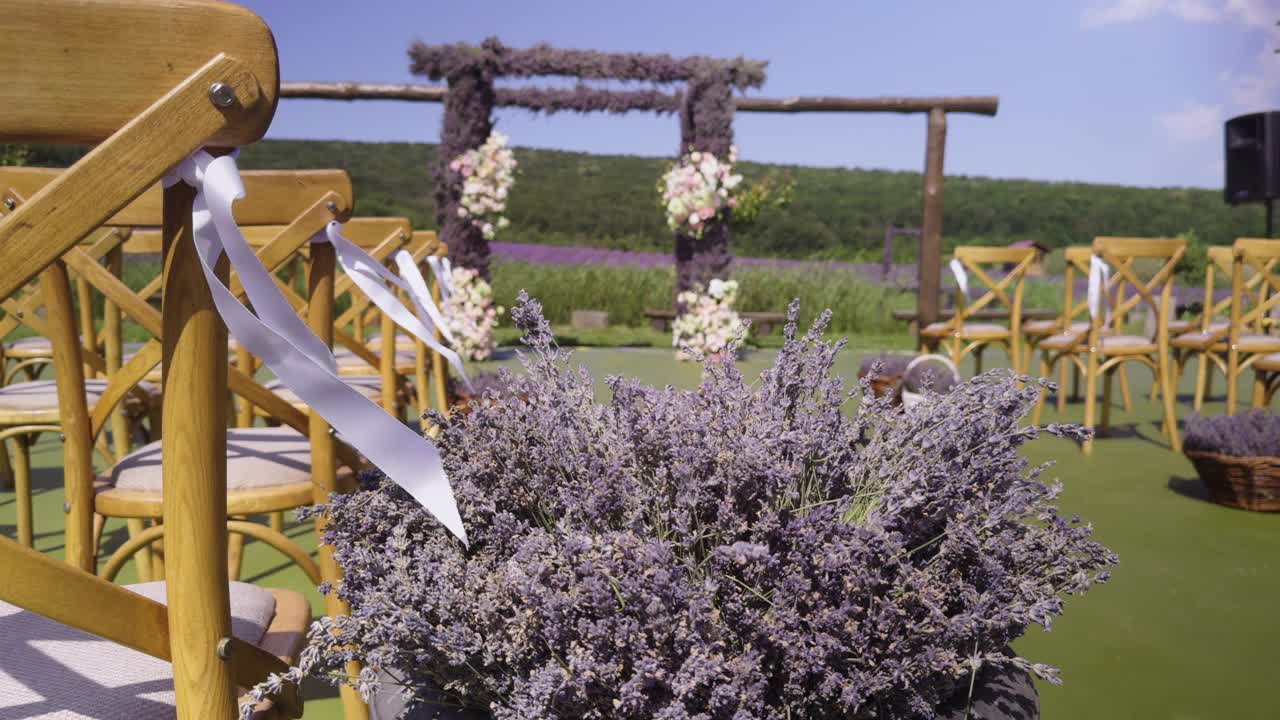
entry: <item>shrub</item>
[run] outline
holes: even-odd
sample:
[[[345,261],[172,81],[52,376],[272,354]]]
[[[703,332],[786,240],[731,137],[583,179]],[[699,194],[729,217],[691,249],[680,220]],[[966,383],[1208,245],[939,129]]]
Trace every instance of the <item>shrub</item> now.
[[[330,498],[325,538],[346,575],[335,591],[353,613],[315,623],[294,680],[309,672],[371,692],[384,671],[417,703],[432,701],[489,709],[497,720],[658,719],[752,720],[922,717],[968,687],[980,667],[1017,667],[1053,680],[1054,670],[1004,652],[1029,624],[1049,626],[1064,598],[1104,580],[1115,556],[1090,539],[1090,527],[1059,517],[1051,503],[1055,495],[1018,451],[1041,430],[1019,424],[1040,390],[1002,371],[987,373],[912,414],[875,400],[845,412],[856,393],[832,373],[842,343],[822,340],[829,312],[798,337],[792,303],[783,347],[771,368],[751,382],[729,361],[707,363],[697,389],[652,388],[614,376],[610,402],[596,403],[591,378],[555,346],[539,305],[523,296],[511,315],[531,348],[512,384],[522,397],[476,407],[469,416],[431,417],[441,427],[438,444],[472,542],[465,549],[399,487],[373,477],[360,492]],[[359,678],[343,678],[343,667],[354,659],[364,664]],[[1052,433],[1081,437],[1078,427],[1049,426]]]

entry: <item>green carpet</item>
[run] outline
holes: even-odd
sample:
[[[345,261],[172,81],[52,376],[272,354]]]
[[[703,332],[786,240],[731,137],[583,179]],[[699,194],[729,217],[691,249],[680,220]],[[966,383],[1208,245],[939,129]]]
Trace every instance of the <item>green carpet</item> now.
[[[1086,460],[1071,443],[1047,438],[1027,449],[1032,461],[1057,460],[1046,476],[1063,481],[1062,509],[1093,523],[1099,538],[1121,556],[1112,581],[1067,604],[1066,614],[1049,634],[1034,629],[1016,648],[1033,661],[1050,663],[1062,669],[1063,686],[1039,686],[1044,720],[1075,720],[1079,718],[1196,720],[1271,718],[1277,715],[1268,688],[1280,654],[1280,626],[1272,615],[1280,589],[1280,517],[1233,510],[1208,503],[1188,460],[1169,451],[1155,424],[1159,407],[1148,401],[1149,372],[1134,365],[1131,371],[1134,410],[1114,409],[1112,434],[1098,441],[1095,454]],[[675,363],[669,351],[654,349],[580,349],[574,355],[600,379],[609,374],[629,374],[655,384],[691,385],[699,380],[698,367]],[[37,546],[56,555],[62,544],[57,444],[50,437],[35,449]],[[244,579],[265,585],[309,591],[318,612],[322,604],[303,574],[270,549],[253,542],[246,549]],[[340,713],[334,691],[320,685],[308,687],[307,718],[338,718]],[[0,492],[0,533],[13,537],[15,512],[12,492]],[[768,364],[771,352],[753,352],[740,364],[752,375]],[[1043,421],[1079,421],[1083,406],[1070,403],[1064,418],[1057,417],[1051,406]],[[126,533],[120,522],[107,524],[106,548],[118,546]],[[314,537],[306,526],[292,525],[290,532],[303,544],[314,548]],[[840,373],[854,377],[859,357],[850,352],[841,362]],[[1179,415],[1190,413],[1189,398],[1180,396]],[[1190,371],[1182,378],[1181,393],[1190,394]],[[1221,412],[1221,399],[1205,408],[1210,413]],[[132,569],[127,566],[119,581],[132,581]],[[508,352],[492,365],[514,363]]]

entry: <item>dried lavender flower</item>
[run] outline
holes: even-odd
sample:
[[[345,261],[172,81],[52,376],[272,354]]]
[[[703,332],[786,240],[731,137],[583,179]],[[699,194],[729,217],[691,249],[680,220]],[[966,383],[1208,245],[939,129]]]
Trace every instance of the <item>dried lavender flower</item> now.
[[[1244,457],[1280,457],[1280,417],[1262,409],[1255,409],[1248,412],[1232,416],[1205,417],[1196,412],[1187,418],[1183,440],[1184,451],[1197,451]]]
[[[351,614],[314,624],[301,668],[371,693],[381,672],[399,680],[414,703],[438,702],[490,711],[496,720],[833,720],[837,718],[929,718],[981,668],[1019,668],[1052,679],[1054,670],[1007,653],[1007,646],[1031,624],[1049,627],[1065,598],[1104,580],[1116,557],[1090,538],[1090,527],[1063,519],[1052,504],[1055,493],[1018,451],[1040,431],[1020,423],[1040,389],[1000,370],[984,374],[910,413],[873,398],[848,408],[857,394],[832,372],[843,343],[823,340],[829,312],[798,337],[794,302],[775,364],[752,383],[728,360],[708,362],[697,389],[655,388],[612,376],[610,401],[597,403],[591,377],[555,345],[539,304],[523,295],[511,314],[529,348],[511,385],[525,400],[477,406],[471,414],[431,418],[442,428],[438,443],[472,542],[468,551],[395,484],[375,479],[358,492],[330,498],[325,537],[346,575],[334,592],[351,606]],[[344,679],[343,667],[355,659],[366,671]]]

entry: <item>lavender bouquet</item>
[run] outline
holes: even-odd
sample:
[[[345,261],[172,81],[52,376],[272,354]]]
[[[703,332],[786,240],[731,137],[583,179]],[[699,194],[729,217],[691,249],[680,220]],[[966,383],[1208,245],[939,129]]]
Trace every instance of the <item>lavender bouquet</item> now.
[[[1090,538],[1090,527],[1059,516],[1052,504],[1057,489],[1044,485],[1018,450],[1042,431],[1018,424],[1039,391],[998,370],[974,379],[920,412],[904,413],[881,398],[852,405],[858,392],[832,373],[842,343],[822,339],[829,312],[798,337],[794,302],[776,363],[751,383],[727,360],[706,363],[699,388],[650,388],[627,378],[609,377],[610,402],[596,403],[591,378],[556,346],[538,303],[522,296],[512,315],[529,349],[513,386],[527,401],[477,406],[470,415],[432,418],[442,428],[438,443],[472,541],[465,549],[397,486],[373,477],[360,492],[331,498],[325,535],[346,575],[334,592],[351,606],[351,615],[315,622],[294,681],[308,673],[352,684],[368,696],[388,684],[406,694],[411,707],[476,708],[499,720],[746,720],[933,717],[987,669],[1014,668],[1056,681],[1055,671],[1006,650],[1032,624],[1048,627],[1068,596],[1104,580],[1116,557]],[[1077,427],[1049,426],[1051,433],[1078,436]],[[359,677],[346,676],[344,666],[361,662]]]

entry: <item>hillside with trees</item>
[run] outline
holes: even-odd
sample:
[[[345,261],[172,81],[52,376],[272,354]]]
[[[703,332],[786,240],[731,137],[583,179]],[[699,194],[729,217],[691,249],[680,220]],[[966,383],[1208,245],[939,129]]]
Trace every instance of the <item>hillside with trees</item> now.
[[[1199,244],[1227,243],[1237,237],[1263,234],[1261,206],[1225,206],[1220,191],[1183,188],[1140,188],[1110,185],[1010,180],[949,175],[945,184],[944,235],[946,244],[1000,244],[1031,237],[1052,248],[1085,242],[1095,235],[1177,235],[1192,231]],[[501,239],[519,242],[591,246],[669,252],[672,240],[656,202],[655,184],[669,161],[664,158],[593,154],[518,148],[519,173],[508,205],[512,226]],[[795,179],[794,198],[788,208],[766,210],[755,225],[734,235],[733,251],[741,255],[811,259],[878,259],[886,224],[918,226],[921,182],[919,173],[743,163],[739,165],[749,181],[773,173]],[[356,213],[363,215],[405,215],[421,228],[433,227],[428,168],[434,156],[435,144],[268,140],[241,150],[242,169],[343,167],[351,174],[356,191]],[[17,157],[32,165],[69,165],[81,152],[73,148],[29,147],[20,152],[5,147],[5,157]],[[900,239],[899,259],[909,259],[908,240]]]

